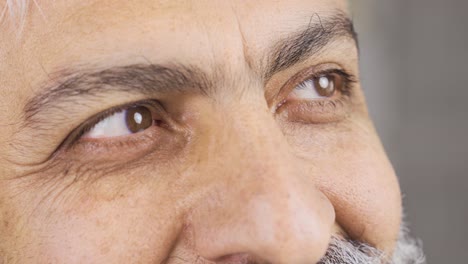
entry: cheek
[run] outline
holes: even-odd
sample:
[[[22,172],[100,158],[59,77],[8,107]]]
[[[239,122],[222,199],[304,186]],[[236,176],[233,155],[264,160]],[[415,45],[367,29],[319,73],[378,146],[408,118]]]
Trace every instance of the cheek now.
[[[15,208],[24,208],[21,213],[25,232],[18,233],[14,239],[25,241],[21,249],[28,253],[21,257],[29,257],[34,256],[38,263],[48,263],[52,260],[56,263],[100,263],[104,262],[119,263],[160,263],[166,258],[182,226],[182,215],[173,201],[178,200],[171,192],[167,182],[152,182],[148,180],[156,178],[154,174],[140,170],[132,174],[119,172],[90,182],[76,182],[66,188],[61,187],[67,185],[66,178],[60,183],[49,182],[39,187],[34,184],[35,190],[31,185],[27,190],[23,187],[24,196],[15,196]],[[139,176],[138,180],[132,181],[123,180],[132,176]],[[18,263],[22,263],[26,260],[19,260]],[[73,174],[69,178],[75,178]]]
[[[312,173],[317,186],[331,201],[335,210],[337,223],[354,239],[361,240],[389,252],[394,246],[394,242],[398,235],[401,217],[401,197],[397,178],[371,125],[366,121],[365,125],[359,124],[352,124],[344,129],[336,129],[318,132],[308,144],[308,149],[301,147],[301,155],[307,158]]]
[[[44,260],[59,259],[61,263],[83,263],[98,262],[103,259],[110,262],[119,263],[123,260],[130,262],[135,262],[151,263],[161,261],[165,258],[180,228],[180,221],[167,201],[162,201],[162,197],[154,194],[154,189],[141,187],[135,188],[132,194],[124,193],[109,201],[95,200],[92,196],[88,198],[84,197],[78,202],[64,210],[55,210],[54,214],[48,217],[47,221],[41,221],[36,224],[38,232],[37,236],[49,238],[41,244],[40,252],[43,252]]]
[[[397,237],[399,229],[401,214],[401,199],[400,192],[397,180],[392,168],[389,164],[382,152],[375,151],[364,148],[360,151],[356,151],[352,153],[344,154],[343,160],[337,164],[330,164],[326,171],[320,178],[321,189],[328,196],[335,208],[337,221],[347,232],[353,238],[358,239],[383,249],[388,250],[393,247],[393,242]]]

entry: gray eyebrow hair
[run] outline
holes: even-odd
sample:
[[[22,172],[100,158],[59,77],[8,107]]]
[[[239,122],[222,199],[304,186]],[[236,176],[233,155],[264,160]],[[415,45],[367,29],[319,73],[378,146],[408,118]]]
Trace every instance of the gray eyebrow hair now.
[[[30,120],[43,110],[56,107],[62,103],[77,103],[75,99],[85,97],[97,97],[112,91],[116,92],[139,93],[151,96],[157,93],[197,91],[206,95],[219,81],[212,77],[223,78],[218,74],[211,76],[196,67],[178,64],[162,65],[147,63],[113,67],[101,70],[89,69],[85,66],[80,69],[72,69],[60,71],[50,75],[50,84],[42,88],[40,93],[27,102],[24,108],[25,119]],[[264,80],[268,80],[275,74],[314,55],[323,49],[333,40],[344,37],[351,38],[357,43],[357,36],[354,30],[352,21],[345,13],[338,11],[332,15],[324,17],[314,14],[306,28],[293,33],[273,44],[267,55],[267,66],[262,71]]]
[[[140,64],[134,64],[125,66],[113,67],[108,69],[100,70],[67,70],[54,73],[52,78],[52,84],[40,90],[44,91],[34,98],[25,105],[24,110],[26,120],[32,119],[35,116],[43,109],[53,107],[58,101],[68,103],[75,103],[74,99],[78,97],[98,96],[111,91],[133,93],[137,92],[142,94],[153,95],[156,93],[181,92],[188,90],[204,93],[211,87],[210,78],[202,71],[196,67],[172,64],[174,65]]]
[[[305,30],[297,32],[273,45],[272,52],[268,59],[268,67],[263,78],[268,79],[276,73],[281,71],[308,58],[312,55],[318,53],[332,41],[343,37],[353,39],[357,47],[358,44],[357,34],[351,19],[347,14],[341,11],[336,11],[333,15],[326,17],[322,17],[316,13],[312,15],[310,21]]]

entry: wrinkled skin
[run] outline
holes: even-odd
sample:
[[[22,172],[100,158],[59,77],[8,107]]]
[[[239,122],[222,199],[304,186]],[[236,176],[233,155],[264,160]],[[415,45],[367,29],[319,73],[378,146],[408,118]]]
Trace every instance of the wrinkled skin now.
[[[261,71],[268,62],[265,58],[269,48],[279,39],[335,12],[347,12],[346,2],[339,0],[249,1],[71,1],[39,1],[43,16],[33,4],[20,36],[17,29],[3,25],[0,34],[0,253],[6,263],[185,263],[205,262],[238,263],[247,260],[276,263],[315,263],[324,255],[332,235],[343,236],[375,246],[389,254],[393,251],[400,227],[401,201],[397,179],[370,121],[358,77],[358,52],[351,38],[337,38],[319,52],[264,78]],[[25,113],[28,103],[65,72],[99,70],[128,65],[148,65],[153,63],[187,65],[199,68],[213,84],[208,92],[166,90],[149,94],[110,91],[98,96],[93,94],[74,97],[66,102],[36,113],[32,118]],[[163,126],[154,126],[143,132],[118,138],[80,139],[73,144],[62,144],[71,132],[92,116],[113,107],[147,99],[156,100],[164,107]],[[321,65],[337,67],[356,77],[350,95],[336,107],[307,110],[320,105],[298,107],[284,102],[293,88],[285,84],[300,71]]]

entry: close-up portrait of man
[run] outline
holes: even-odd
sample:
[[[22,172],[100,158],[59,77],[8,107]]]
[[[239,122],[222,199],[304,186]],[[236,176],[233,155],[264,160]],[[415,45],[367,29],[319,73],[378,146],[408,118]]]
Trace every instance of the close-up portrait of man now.
[[[399,180],[386,154],[369,115],[360,78],[358,41],[348,0],[145,0],[139,1],[99,0],[0,0],[0,263],[128,263],[311,264],[362,263],[420,264],[426,261],[419,240],[413,239],[405,222]]]

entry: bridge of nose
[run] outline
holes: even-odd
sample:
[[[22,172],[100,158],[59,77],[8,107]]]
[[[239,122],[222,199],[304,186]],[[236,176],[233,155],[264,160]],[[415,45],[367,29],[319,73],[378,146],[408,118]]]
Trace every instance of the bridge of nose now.
[[[221,136],[224,140],[220,150],[232,154],[220,153],[217,157],[224,160],[216,162],[217,166],[211,171],[215,174],[211,179],[213,188],[200,200],[190,216],[191,226],[195,235],[195,246],[198,253],[206,259],[215,260],[234,254],[246,253],[262,260],[274,263],[315,263],[324,253],[329,241],[334,220],[334,212],[330,203],[321,192],[316,189],[312,180],[306,182],[299,162],[295,160],[281,132],[273,118],[264,116],[231,121],[228,131],[223,132],[230,136]]]

